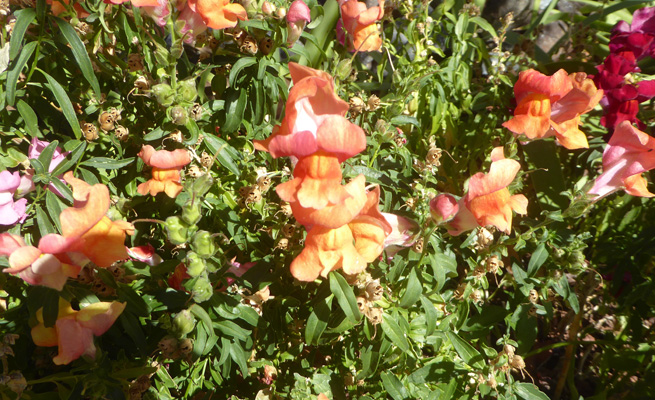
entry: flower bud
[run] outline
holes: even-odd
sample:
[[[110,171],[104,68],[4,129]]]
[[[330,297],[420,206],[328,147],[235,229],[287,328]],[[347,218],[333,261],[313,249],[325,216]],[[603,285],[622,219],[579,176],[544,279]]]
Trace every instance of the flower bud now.
[[[201,276],[196,281],[192,289],[192,294],[193,292],[195,302],[200,303],[208,300],[212,297],[213,293],[213,289],[207,277]]]
[[[194,236],[192,240],[191,247],[200,257],[207,258],[211,257],[216,251],[216,246],[213,238],[209,232],[205,231],[198,231]]]
[[[179,216],[171,216],[166,219],[165,224],[165,228],[167,232],[167,236],[169,241],[175,245],[179,245],[183,244],[187,242],[187,236],[189,233],[189,229],[182,221]]]
[[[276,9],[275,5],[272,4],[268,1],[264,1],[261,8],[263,14],[264,14],[268,16],[272,16]]]
[[[450,221],[456,215],[459,210],[459,206],[455,197],[449,194],[443,193],[433,198],[430,202],[430,212],[433,219],[437,224],[441,224]]]
[[[161,83],[156,85],[152,87],[152,92],[155,96],[156,99],[159,104],[166,107],[172,105],[174,100],[175,94],[173,90],[169,85],[165,83]]]
[[[193,202],[189,201],[183,206],[182,213],[182,220],[186,223],[190,225],[195,225],[200,220],[201,216],[201,202],[197,200]]]
[[[290,47],[298,40],[302,33],[306,24],[311,22],[310,9],[302,0],[295,0],[290,7],[286,19],[288,26],[288,30],[287,42]]]
[[[350,75],[352,71],[352,60],[349,58],[348,58],[341,60],[338,64],[336,70],[336,76],[341,80],[346,80]]]
[[[281,7],[277,9],[275,13],[277,18],[280,19],[281,19],[285,18],[286,14],[287,13],[285,8],[283,7]]]
[[[178,83],[177,91],[177,95],[176,99],[180,102],[184,102],[191,103],[195,101],[197,97],[198,93],[197,92],[196,83],[194,79],[188,79],[182,81]]]
[[[187,273],[190,277],[198,277],[204,274],[206,270],[206,262],[201,256],[191,250],[190,252],[188,252],[186,257]]]
[[[195,326],[195,319],[192,314],[189,310],[183,310],[177,314],[173,320],[171,329],[176,336],[182,337],[191,332],[192,332]]]

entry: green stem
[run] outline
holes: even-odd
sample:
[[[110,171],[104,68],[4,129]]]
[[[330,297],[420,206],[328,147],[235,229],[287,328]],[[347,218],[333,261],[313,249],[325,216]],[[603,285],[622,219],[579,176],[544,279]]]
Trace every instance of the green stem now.
[[[339,6],[336,0],[327,0],[323,8],[324,12],[323,19],[319,25],[312,32],[321,48],[325,48],[325,46],[335,33],[336,24],[340,14]],[[306,49],[309,56],[309,60],[305,60],[302,56],[299,63],[304,65],[308,64],[313,67],[317,67],[321,60],[322,56],[321,49],[317,48],[313,43],[308,41],[305,46]]]

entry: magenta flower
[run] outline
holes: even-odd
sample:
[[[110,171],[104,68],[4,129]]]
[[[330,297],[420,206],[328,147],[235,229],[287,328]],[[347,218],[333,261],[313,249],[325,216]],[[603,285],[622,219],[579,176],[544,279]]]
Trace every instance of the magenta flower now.
[[[45,148],[50,144],[50,142],[38,140],[37,138],[33,138],[30,145],[28,149],[28,159],[37,159]],[[70,152],[62,152],[62,149],[60,147],[56,147],[51,161],[47,172],[52,172],[65,158]]]
[[[23,222],[26,217],[26,199],[20,199],[14,202],[14,195],[22,182],[18,172],[1,171],[0,174],[0,225],[12,225],[18,222]]]
[[[286,16],[286,20],[288,25],[288,31],[287,42],[290,47],[299,39],[306,24],[311,22],[310,9],[302,0],[295,0],[291,5]]]

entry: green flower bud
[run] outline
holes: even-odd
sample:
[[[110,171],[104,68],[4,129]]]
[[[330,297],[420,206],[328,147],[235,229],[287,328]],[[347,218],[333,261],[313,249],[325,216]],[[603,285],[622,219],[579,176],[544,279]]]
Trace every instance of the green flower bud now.
[[[177,97],[178,102],[183,103],[192,103],[197,99],[197,94],[196,81],[193,79],[188,79],[178,83],[177,90]]]
[[[176,59],[180,58],[184,51],[183,43],[180,41],[178,41],[171,46],[170,51],[171,56],[175,58]]]
[[[196,281],[192,289],[192,292],[194,296],[194,300],[197,304],[208,300],[212,297],[213,293],[213,289],[207,277],[201,276]]]
[[[177,125],[185,125],[188,121],[188,114],[186,110],[180,106],[174,106],[167,110],[168,117],[170,118],[171,122]]]
[[[346,80],[350,75],[352,71],[352,62],[350,58],[349,58],[342,60],[338,63],[336,71],[336,76],[341,80]]]
[[[173,104],[175,94],[173,90],[169,85],[165,83],[161,83],[156,85],[152,87],[152,91],[158,103],[163,106],[167,107]]]
[[[191,247],[200,257],[207,258],[211,257],[216,251],[216,246],[214,242],[214,239],[209,232],[205,231],[198,231],[194,236],[192,240]]]
[[[186,243],[189,233],[189,229],[178,216],[171,216],[166,219],[165,224],[165,228],[167,232],[168,240],[172,243],[176,245],[180,245]]]
[[[197,198],[193,203],[189,201],[185,204],[182,210],[182,220],[190,225],[195,225],[201,218],[201,203]]]
[[[187,253],[186,263],[187,265],[187,273],[192,277],[198,277],[202,275],[206,270],[206,264],[204,260],[201,256],[196,253],[191,251]]]
[[[171,329],[172,333],[178,337],[182,337],[194,330],[195,324],[195,319],[192,314],[189,310],[183,310],[177,314],[173,320]]]

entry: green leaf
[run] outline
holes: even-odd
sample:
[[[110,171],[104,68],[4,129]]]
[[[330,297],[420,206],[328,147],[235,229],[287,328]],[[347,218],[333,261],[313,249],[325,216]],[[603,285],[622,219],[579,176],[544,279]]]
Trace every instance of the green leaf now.
[[[86,146],[86,141],[82,141],[67,155],[65,159],[52,170],[51,175],[56,176],[60,175],[67,171],[74,166],[84,153]]]
[[[47,289],[43,294],[43,321],[45,327],[53,327],[55,324],[58,316],[59,306],[59,292],[53,289]]]
[[[26,30],[36,17],[36,13],[34,8],[26,8],[16,11],[14,14],[16,21],[11,33],[9,58],[12,60],[19,54]]]
[[[143,137],[144,141],[152,141],[157,140],[162,138],[166,133],[161,127],[157,127],[145,135]]]
[[[241,71],[243,69],[251,66],[258,62],[255,57],[245,57],[240,59],[236,62],[235,62],[230,71],[228,79],[231,87],[237,87],[236,83],[236,79]]]
[[[377,369],[379,361],[380,356],[379,349],[375,349],[374,345],[370,345],[367,347],[362,349],[360,357],[362,361],[362,369],[357,375],[357,379],[362,379],[373,375]]]
[[[249,376],[248,372],[247,361],[248,358],[245,352],[242,348],[238,343],[233,343],[230,347],[230,355],[232,359],[236,362],[239,367],[244,378]]]
[[[410,347],[409,343],[405,334],[398,324],[391,315],[385,314],[383,318],[381,323],[382,329],[387,337],[399,348],[404,352],[410,352]]]
[[[128,165],[132,163],[135,159],[135,157],[126,158],[122,159],[114,159],[102,157],[94,157],[81,163],[80,165],[88,166],[97,168],[108,169],[119,169]]]
[[[393,117],[390,121],[391,125],[398,126],[406,125],[410,124],[415,126],[420,129],[420,124],[418,120],[414,117],[409,116],[405,115],[400,115]]]
[[[82,134],[79,123],[75,111],[66,91],[54,78],[45,72],[41,71],[42,74],[46,77],[48,84],[60,107],[66,119],[69,123],[75,135],[76,139],[81,140]]]
[[[53,177],[50,182],[51,185],[55,187],[64,198],[71,203],[73,203],[74,199],[73,198],[71,189],[62,182],[59,178],[55,177]]]
[[[6,89],[6,95],[7,105],[12,106],[14,105],[15,99],[16,87],[18,80],[20,74],[25,65],[34,52],[38,43],[36,42],[30,42],[29,44],[25,45],[13,67],[7,74]]]
[[[450,331],[445,333],[455,350],[458,354],[467,364],[476,368],[480,369],[484,368],[484,362],[482,357],[480,353],[471,345],[455,333]]]
[[[93,69],[92,64],[85,47],[75,30],[69,23],[60,18],[52,17],[55,21],[61,32],[68,42],[70,46],[76,61],[84,77],[88,81],[95,93],[96,99],[101,100],[101,92],[99,83]]]
[[[423,307],[425,311],[426,323],[426,336],[430,336],[434,332],[436,328],[438,316],[437,310],[429,299],[424,296],[420,296],[420,300]]]
[[[535,274],[548,258],[549,254],[544,243],[540,243],[537,248],[532,254],[528,265],[527,272],[529,277],[533,277]]]
[[[476,24],[481,28],[487,32],[493,37],[497,37],[498,36],[496,31],[491,24],[484,19],[476,16],[471,18],[470,21],[475,23]]]
[[[528,383],[515,383],[514,386],[516,390],[517,395],[521,398],[527,400],[550,400],[550,398],[544,393],[539,390],[534,384]]]
[[[120,301],[127,302],[127,309],[133,314],[140,317],[148,317],[150,314],[150,308],[143,297],[127,284],[119,283],[117,290],[117,296]]]
[[[46,207],[48,212],[55,224],[58,232],[61,232],[61,226],[59,216],[62,211],[66,208],[57,195],[55,195],[52,191],[48,190],[46,193]]]
[[[41,163],[46,171],[49,171],[49,167],[53,157],[54,152],[59,143],[57,140],[52,141],[41,153],[38,157],[38,159]]]
[[[37,137],[38,133],[38,118],[33,109],[26,103],[22,100],[17,101],[17,109],[23,119],[25,123],[25,129],[29,135],[33,137]]]
[[[318,301],[314,304],[314,308],[307,321],[305,331],[305,342],[310,345],[317,344],[321,336],[327,327],[331,310],[332,302],[334,295],[330,295]]]
[[[55,229],[47,215],[38,203],[35,208],[37,224],[37,226],[42,237],[43,236],[53,233],[56,233],[56,229]]]
[[[361,316],[352,287],[348,284],[343,276],[335,271],[329,274],[330,289],[336,298],[340,306],[344,312],[347,318],[354,322],[358,322]]]
[[[573,310],[576,314],[580,312],[579,303],[576,293],[572,291],[569,285],[568,280],[566,276],[562,276],[559,281],[553,283],[552,287],[555,291],[567,301]]]
[[[416,302],[422,294],[422,286],[420,281],[417,275],[416,268],[413,268],[409,275],[407,286],[407,288],[400,302],[400,307],[407,308],[415,304]]]
[[[238,157],[238,152],[224,140],[213,135],[207,134],[204,138],[204,142],[213,154],[217,154],[216,158],[221,165],[237,176],[240,176],[240,170],[235,161]]]
[[[408,394],[406,389],[399,380],[393,373],[389,372],[384,372],[380,374],[385,389],[390,396],[395,400],[402,400],[407,398]]]
[[[244,341],[248,340],[249,334],[250,336],[250,331],[243,328],[231,321],[220,321],[212,323],[213,327],[218,329],[226,335]]]
[[[241,89],[237,98],[237,93],[233,92],[228,96],[225,103],[226,107],[225,123],[221,126],[220,130],[227,134],[231,134],[237,131],[241,125],[248,97],[248,92],[245,88]]]

